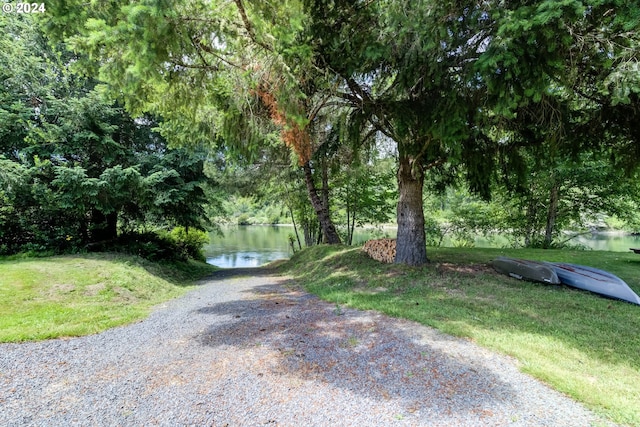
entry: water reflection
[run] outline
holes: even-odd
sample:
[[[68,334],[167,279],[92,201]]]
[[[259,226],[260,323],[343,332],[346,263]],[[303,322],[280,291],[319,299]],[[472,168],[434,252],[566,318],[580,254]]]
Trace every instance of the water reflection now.
[[[276,251],[276,252],[263,253],[257,252],[246,252],[226,253],[211,257],[207,257],[207,263],[223,268],[248,267],[257,267],[279,259],[285,259],[290,257],[290,253]]]
[[[248,267],[257,267],[279,259],[285,259],[291,257],[291,251],[289,247],[288,236],[294,232],[292,227],[282,226],[238,226],[223,228],[223,236],[211,235],[211,243],[205,247],[205,254],[208,263],[223,268]]]
[[[235,226],[223,228],[223,236],[211,234],[211,243],[205,247],[205,254],[208,263],[224,268],[247,267],[257,267],[279,259],[285,259],[290,257],[292,253],[289,244],[288,236],[294,236],[294,229],[290,226]],[[582,236],[570,242],[574,244],[581,244],[588,248],[596,250],[626,252],[633,247],[640,247],[640,236],[634,236],[614,234],[598,234]],[[371,238],[388,237],[395,237],[395,229],[383,230],[357,230],[354,239],[354,244],[358,245]],[[498,236],[490,240],[477,238],[475,243],[475,247],[501,247],[508,244],[507,238]],[[442,246],[452,246],[446,238]]]
[[[640,236],[636,235],[612,234],[603,233],[594,235],[578,236],[573,242],[578,243],[591,249],[604,251],[627,252],[631,248],[636,248],[640,247]]]

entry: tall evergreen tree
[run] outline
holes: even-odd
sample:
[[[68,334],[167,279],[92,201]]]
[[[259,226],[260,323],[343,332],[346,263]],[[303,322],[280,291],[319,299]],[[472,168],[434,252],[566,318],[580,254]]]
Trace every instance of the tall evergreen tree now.
[[[3,77],[0,96],[5,102],[0,107],[0,161],[5,172],[1,174],[3,211],[12,215],[2,215],[0,242],[3,251],[12,252],[31,245],[65,250],[71,247],[83,247],[86,243],[114,239],[118,233],[118,227],[132,222],[142,227],[153,224],[159,226],[181,225],[201,228],[206,224],[204,188],[207,179],[203,172],[204,154],[169,149],[165,140],[152,130],[158,123],[150,118],[134,119],[94,88],[94,81],[70,74],[68,68],[77,58],[62,46],[52,46],[33,23],[32,16],[5,14],[0,22],[0,44],[8,49],[0,52],[0,60]]]
[[[398,143],[398,221],[397,262],[416,265],[427,262],[422,197],[425,173],[437,175],[443,185],[461,169],[472,190],[487,197],[498,154],[507,160],[502,164],[518,166],[517,150],[505,150],[498,131],[539,116],[539,124],[548,128],[547,137],[578,154],[586,146],[577,139],[561,140],[566,123],[578,124],[574,111],[583,111],[582,127],[574,126],[575,131],[596,130],[601,139],[589,138],[587,144],[601,146],[604,142],[616,148],[614,152],[637,158],[637,122],[627,118],[636,116],[638,93],[637,66],[638,38],[632,29],[637,27],[638,6],[614,0],[471,1],[379,0],[365,2],[310,0],[275,3],[256,1],[196,1],[93,4],[89,9],[80,1],[52,0],[49,5],[51,32],[67,33],[78,50],[91,53],[89,68],[98,68],[102,79],[123,96],[130,111],[147,109],[164,113],[170,124],[166,129],[189,140],[223,139],[246,151],[274,142],[264,119],[279,128],[281,139],[291,148],[306,173],[310,199],[328,237],[335,229],[310,176],[311,154],[318,146],[317,114],[328,105],[339,103],[352,111],[350,121],[357,134],[366,123]],[[543,143],[538,140],[527,140],[527,145]]]
[[[303,171],[310,201],[322,226],[324,235],[328,243],[339,243],[340,239],[331,220],[328,207],[323,202],[313,178],[312,153],[318,145],[312,123],[323,101],[314,88],[315,80],[306,75],[309,53],[305,45],[298,43],[297,35],[304,26],[298,1],[275,3],[237,1],[231,2],[186,0],[172,3],[162,2],[94,4],[89,10],[79,1],[53,1],[46,7],[53,16],[48,25],[50,33],[66,38],[80,51],[89,53],[90,61],[85,64],[85,69],[98,69],[100,79],[108,83],[111,90],[123,99],[130,112],[150,111],[164,117],[163,133],[190,143],[194,141],[222,144],[228,149],[250,156],[259,155],[263,146],[274,144],[274,135],[279,134],[279,140],[290,148]]]

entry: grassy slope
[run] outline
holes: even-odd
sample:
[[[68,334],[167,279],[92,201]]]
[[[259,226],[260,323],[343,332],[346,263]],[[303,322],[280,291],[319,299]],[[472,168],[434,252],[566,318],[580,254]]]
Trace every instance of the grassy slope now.
[[[373,309],[398,317],[408,318],[451,334],[468,338],[484,346],[515,357],[520,362],[522,370],[529,373],[620,423],[640,426],[640,307],[566,287],[531,283],[496,274],[486,263],[499,255],[531,259],[569,262],[602,268],[619,276],[640,295],[640,255],[613,252],[532,250],[438,248],[428,251],[432,264],[422,268],[380,264],[368,258],[359,249],[321,246],[300,252],[281,268],[297,277],[308,290],[330,301],[364,309]]]
[[[199,263],[158,265],[135,257],[107,254],[0,260],[0,342],[10,342],[85,335],[102,331],[108,328],[139,320],[147,316],[153,306],[184,293],[194,281],[211,272],[214,267]]]

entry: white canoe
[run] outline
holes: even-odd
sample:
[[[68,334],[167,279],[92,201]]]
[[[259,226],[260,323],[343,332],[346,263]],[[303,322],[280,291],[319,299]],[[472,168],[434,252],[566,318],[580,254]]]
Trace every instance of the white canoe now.
[[[612,298],[623,300],[632,303],[640,305],[640,297],[622,280],[618,277],[606,271],[586,266],[564,263],[547,263],[555,272],[562,283],[573,287],[603,295]]]

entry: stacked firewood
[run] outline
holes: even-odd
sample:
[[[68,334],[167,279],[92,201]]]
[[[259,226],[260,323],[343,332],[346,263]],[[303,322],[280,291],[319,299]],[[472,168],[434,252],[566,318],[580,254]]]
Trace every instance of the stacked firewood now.
[[[363,251],[368,254],[372,258],[380,262],[388,263],[392,263],[395,261],[396,251],[396,239],[390,239],[387,238],[383,239],[370,240],[365,243],[363,247]]]

